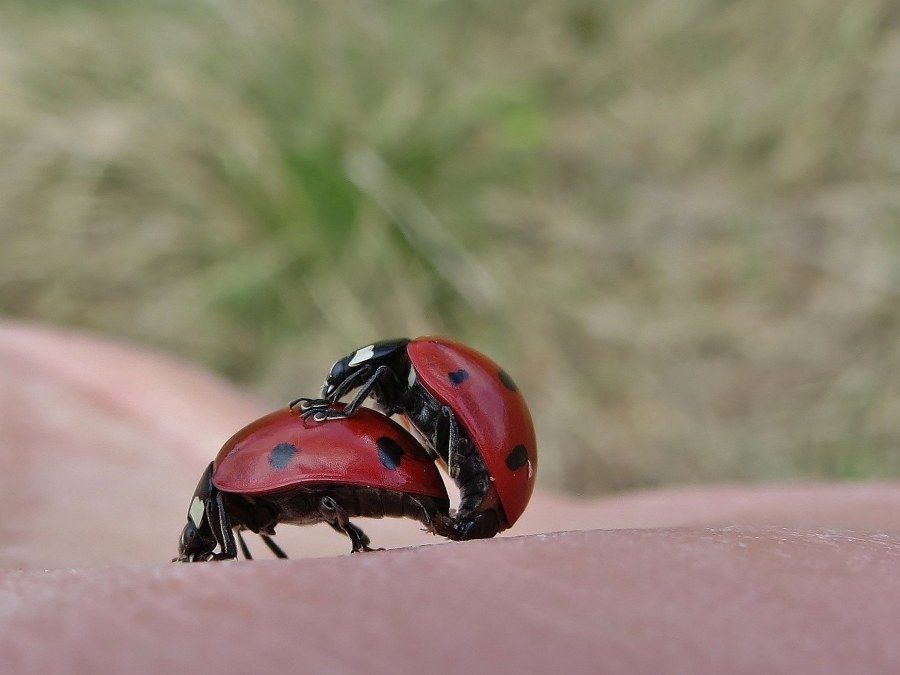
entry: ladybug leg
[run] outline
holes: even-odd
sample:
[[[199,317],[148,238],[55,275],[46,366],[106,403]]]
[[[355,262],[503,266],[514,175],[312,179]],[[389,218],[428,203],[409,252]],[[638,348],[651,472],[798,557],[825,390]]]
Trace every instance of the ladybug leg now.
[[[343,527],[336,522],[328,524],[337,532],[346,535],[351,538],[352,543],[359,542],[359,550],[376,550],[369,548],[371,541],[367,534],[360,528],[348,520]]]
[[[458,478],[461,463],[465,458],[458,450],[460,445],[459,440],[460,436],[455,415],[450,407],[445,406],[440,410],[447,420],[448,426],[447,468],[450,477],[455,480]]]
[[[253,559],[249,549],[242,535],[240,530],[237,530],[237,540],[244,558],[248,560],[252,560]]]
[[[277,558],[284,559],[288,558],[288,557],[281,548],[271,538],[271,537],[265,534],[260,534],[261,539]]]
[[[339,401],[347,392],[357,387],[359,381],[366,380],[361,386],[364,389],[369,389],[372,385],[372,378],[376,375],[380,376],[379,371],[385,371],[388,367],[386,366],[380,366],[372,376],[369,375],[370,367],[365,367],[358,370],[342,382],[332,391],[326,395],[327,385],[323,386],[322,393],[327,399],[333,402]]]
[[[341,411],[331,408],[331,404],[337,402],[349,387],[343,386],[336,391],[327,399],[321,399],[298,398],[290,403],[289,407],[294,408],[299,402],[301,415],[306,419],[310,416],[315,420],[319,422],[331,419],[345,419],[353,415],[357,409],[370,394],[372,390],[390,369],[386,364],[377,368],[374,372],[359,389],[350,402]]]
[[[213,560],[235,559],[237,555],[235,540],[230,520],[226,511],[222,494],[218,491],[213,499],[208,500],[207,511],[215,538],[220,549],[220,553],[212,556]]]
[[[319,506],[319,511],[325,521],[336,530],[345,534],[351,539],[352,545],[351,553],[362,551],[368,552],[381,549],[374,549],[369,546],[371,540],[360,528],[350,523],[347,512],[337,504],[335,500],[327,495],[320,499]]]
[[[356,410],[371,392],[371,391],[390,369],[386,364],[378,367],[368,380],[361,386],[349,404],[339,414],[344,417],[349,417],[353,415]],[[343,393],[340,389],[332,399],[336,402]]]

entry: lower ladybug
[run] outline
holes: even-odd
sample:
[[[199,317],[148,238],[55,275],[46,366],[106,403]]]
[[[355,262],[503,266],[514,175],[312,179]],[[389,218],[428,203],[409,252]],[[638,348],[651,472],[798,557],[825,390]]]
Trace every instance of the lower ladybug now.
[[[361,403],[370,395],[382,411],[389,415],[402,414],[423,437],[425,445],[442,459],[460,490],[460,503],[448,538],[459,540],[491,537],[513,525],[523,512],[532,494],[537,466],[536,440],[530,413],[524,398],[510,376],[488,357],[465,345],[440,337],[421,337],[414,339],[396,339],[377,342],[358,349],[334,364],[323,386],[322,396],[332,404],[354,390],[358,391],[343,411],[326,413],[350,417],[362,413]],[[321,406],[325,404],[307,401],[304,406]]]
[[[245,558],[251,557],[240,531],[246,529],[258,533],[277,557],[287,557],[271,538],[278,523],[310,524],[324,521],[350,538],[353,552],[372,550],[368,536],[348,519],[352,517],[406,517],[418,520],[429,531],[446,536],[449,531],[449,496],[432,458],[410,434],[397,423],[372,410],[361,410],[347,419],[332,419],[343,407],[324,408],[328,414],[303,415],[290,408],[271,413],[244,427],[228,440],[203,474],[192,499],[175,562],[194,562],[237,558],[234,529]]]

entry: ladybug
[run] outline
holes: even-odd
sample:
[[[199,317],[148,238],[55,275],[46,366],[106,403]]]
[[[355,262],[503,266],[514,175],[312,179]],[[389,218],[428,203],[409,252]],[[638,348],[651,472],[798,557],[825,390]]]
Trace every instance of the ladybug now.
[[[334,419],[344,406],[324,408],[320,405],[312,416],[290,408],[275,411],[247,425],[228,440],[202,476],[193,497],[180,541],[177,562],[196,562],[237,558],[234,529],[245,558],[252,558],[240,532],[245,529],[258,533],[277,557],[288,557],[271,538],[278,523],[310,524],[324,521],[350,538],[353,552],[370,551],[370,540],[361,529],[349,521],[349,517],[407,517],[417,520],[433,533],[449,533],[449,497],[436,465],[423,447],[402,426],[373,410],[363,409],[351,417]]]
[[[460,503],[448,537],[457,540],[491,537],[513,525],[523,512],[533,491],[537,461],[535,432],[526,402],[512,378],[488,357],[465,345],[439,336],[380,341],[360,348],[334,364],[323,386],[322,397],[332,404],[357,388],[356,394],[341,412],[324,412],[351,417],[362,412],[361,403],[370,395],[385,415],[402,414],[421,435],[427,448],[447,464],[448,472],[460,490]],[[323,406],[318,401],[306,401],[307,409]]]

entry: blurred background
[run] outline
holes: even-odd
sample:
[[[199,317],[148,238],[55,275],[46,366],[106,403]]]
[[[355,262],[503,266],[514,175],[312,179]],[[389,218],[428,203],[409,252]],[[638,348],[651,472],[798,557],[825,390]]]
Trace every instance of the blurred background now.
[[[641,486],[713,481],[896,478],[900,471],[900,4],[893,1],[639,0],[317,2],[209,0],[205,2],[32,0],[0,3],[0,315],[86,329],[179,355],[223,374],[276,406],[295,396],[316,394],[332,361],[373,339],[441,333],[471,344],[505,365],[530,400],[541,447],[541,485],[583,495]]]

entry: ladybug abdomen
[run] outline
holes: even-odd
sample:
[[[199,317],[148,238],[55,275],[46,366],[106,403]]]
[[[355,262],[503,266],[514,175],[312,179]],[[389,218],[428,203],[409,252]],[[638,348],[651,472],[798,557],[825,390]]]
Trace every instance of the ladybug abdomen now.
[[[442,338],[423,337],[411,341],[406,348],[418,382],[438,402],[449,407],[484,461],[495,487],[509,525],[514,524],[526,507],[533,490],[537,466],[536,438],[529,410],[523,396],[507,373],[484,355],[464,345]]]
[[[435,516],[447,516],[449,508],[449,499],[376,488],[330,484],[299,489],[286,493],[268,495],[265,499],[275,506],[279,514],[279,522],[302,525],[324,522],[317,508],[322,497],[331,497],[350,517],[377,518],[409,518],[420,522],[430,529]]]

